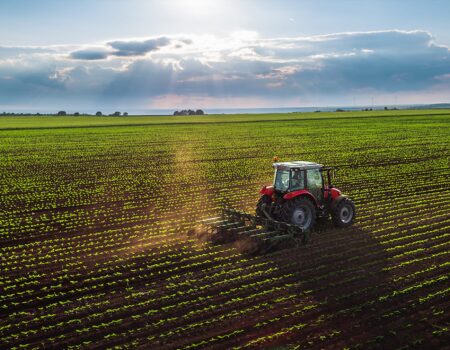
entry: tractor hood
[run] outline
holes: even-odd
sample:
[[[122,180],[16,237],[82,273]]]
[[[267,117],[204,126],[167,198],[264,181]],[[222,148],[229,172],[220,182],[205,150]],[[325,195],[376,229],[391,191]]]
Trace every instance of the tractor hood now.
[[[271,197],[273,195],[274,191],[274,187],[272,186],[262,186],[264,187],[260,190],[260,194],[263,195],[267,195]]]

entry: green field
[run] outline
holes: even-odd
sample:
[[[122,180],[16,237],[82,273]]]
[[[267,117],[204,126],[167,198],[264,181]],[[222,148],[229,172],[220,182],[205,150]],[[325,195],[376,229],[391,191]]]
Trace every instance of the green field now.
[[[74,127],[121,126],[128,126],[135,125],[140,126],[156,124],[187,124],[244,122],[279,121],[338,119],[346,118],[386,117],[399,116],[448,115],[448,110],[433,109],[435,110],[413,110],[379,111],[349,112],[339,113],[334,112],[308,113],[263,114],[210,115],[200,116],[137,116],[119,117],[103,116],[99,117],[87,116],[68,116],[64,117],[46,116],[25,117],[17,116],[5,116],[1,118],[0,130],[9,129],[64,128]]]
[[[272,115],[220,115],[185,117],[0,117],[0,266],[0,348],[128,348],[175,349],[214,348],[221,349],[290,347],[297,349],[443,348],[449,339],[450,281],[450,110],[400,111],[325,113],[296,113]],[[212,245],[188,234],[205,217],[216,215],[223,204],[253,212],[260,186],[273,182],[272,157],[277,154],[283,160],[305,160],[338,167],[336,185],[355,201],[358,216],[354,227],[339,230],[327,225],[314,232],[310,244],[259,256],[245,255],[234,244]]]

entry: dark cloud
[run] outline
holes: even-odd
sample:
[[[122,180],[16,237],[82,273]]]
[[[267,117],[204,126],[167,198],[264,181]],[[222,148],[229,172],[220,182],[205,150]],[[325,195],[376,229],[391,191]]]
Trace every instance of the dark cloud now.
[[[184,39],[180,39],[180,43],[181,42],[186,45],[190,45],[193,44],[193,40],[188,38],[182,38]]]
[[[119,40],[106,43],[109,49],[100,47],[101,48],[92,48],[77,50],[70,53],[69,57],[73,59],[82,60],[102,60],[108,58],[109,56],[124,57],[128,57],[143,56],[150,52],[159,50],[161,48],[170,45],[173,41],[167,37],[158,37],[160,38],[155,38],[143,40]],[[180,39],[175,46],[177,48],[181,48],[183,44],[187,45],[193,42],[189,39]],[[111,51],[112,48],[115,51]]]
[[[29,104],[32,106],[38,102],[42,102],[50,96],[59,97],[63,97],[67,92],[64,82],[55,78],[54,74],[50,66],[41,65],[33,67],[28,66],[24,67],[11,63],[9,64],[0,64],[0,104],[9,104],[14,103]]]
[[[111,47],[117,51],[111,53],[116,56],[122,57],[137,56],[141,56],[153,51],[155,51],[161,48],[170,44],[171,40],[166,37],[162,37],[158,38],[145,40],[120,41],[120,40],[106,43]]]
[[[70,53],[70,57],[73,59],[82,60],[99,60],[106,59],[108,56],[108,52],[103,49],[97,49],[93,48],[95,49],[86,49],[75,51]]]

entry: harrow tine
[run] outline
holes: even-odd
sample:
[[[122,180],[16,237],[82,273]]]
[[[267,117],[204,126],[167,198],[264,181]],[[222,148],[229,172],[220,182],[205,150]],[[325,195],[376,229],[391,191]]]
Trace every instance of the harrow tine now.
[[[212,233],[211,241],[216,244],[231,242],[237,240],[244,240],[248,243],[242,243],[250,252],[263,251],[268,251],[283,244],[283,242],[288,242],[292,239],[301,238],[304,244],[309,240],[309,233],[303,231],[300,227],[283,222],[271,219],[270,217],[262,217],[254,215],[241,211],[225,207],[221,209],[221,216],[210,218],[201,221],[203,225],[207,228],[207,232]]]
[[[274,234],[274,232],[260,232],[262,233],[252,234],[250,237],[253,239],[260,239],[264,240],[273,236]]]
[[[204,221],[203,225],[206,226],[211,226],[215,227],[219,226],[229,223],[231,223],[227,220],[219,220],[215,221],[207,222],[205,223]]]
[[[266,232],[263,228],[257,229],[259,228],[254,228],[256,229],[253,229],[241,232],[238,233],[238,236],[242,236],[252,237],[250,236],[255,235]]]

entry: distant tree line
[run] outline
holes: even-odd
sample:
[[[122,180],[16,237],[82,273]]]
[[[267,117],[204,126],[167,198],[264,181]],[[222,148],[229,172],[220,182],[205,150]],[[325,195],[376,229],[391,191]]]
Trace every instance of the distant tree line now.
[[[173,113],[174,116],[178,116],[203,115],[205,114],[203,110],[199,109],[194,111],[195,110],[187,109],[189,110],[184,109],[180,111],[178,111],[178,110]]]
[[[69,115],[78,116],[83,115],[88,116],[92,114],[87,114],[85,113],[81,114],[78,112],[76,112],[72,114],[67,114],[66,111],[60,111],[56,114],[59,116],[65,116]],[[117,111],[115,112],[107,115],[110,116],[128,116],[128,114],[127,112],[123,112],[123,115],[121,112]],[[100,111],[95,112],[95,116],[103,116],[104,114]],[[106,116],[106,113],[105,115]]]
[[[340,112],[353,111],[351,110],[346,110],[339,108],[334,111],[336,112]],[[395,107],[390,109],[388,107],[384,107],[384,110],[388,111],[389,110],[397,110],[399,109]],[[373,108],[365,108],[360,111],[373,111]]]
[[[398,108],[396,107],[392,108],[388,108],[386,105],[384,108],[385,111],[392,110],[398,110]],[[371,108],[364,108],[366,109],[362,109],[362,111],[373,111],[373,109]]]
[[[100,111],[98,111],[94,114],[86,113],[82,113],[78,112],[70,113],[64,110],[61,110],[56,113],[24,113],[4,112],[0,113],[0,115],[5,116],[41,116],[46,115],[46,116],[50,115],[57,116],[94,116],[92,115],[99,116],[115,116],[113,117],[125,116],[125,117],[129,115],[128,112],[123,112],[117,111],[110,114],[104,114]],[[180,111],[176,110],[172,115],[179,116],[203,115],[205,115],[204,111],[200,109],[194,110],[188,109],[184,109]]]
[[[100,111],[97,111],[95,114],[85,113],[76,112],[72,113],[67,113],[66,111],[62,110],[55,113],[38,113],[40,112],[34,113],[22,113],[8,112],[4,112],[0,113],[1,116],[46,116],[50,115],[57,116],[94,116],[92,115],[99,116],[127,116],[130,115],[126,112],[121,112],[117,111],[113,113],[109,114],[104,114]]]

